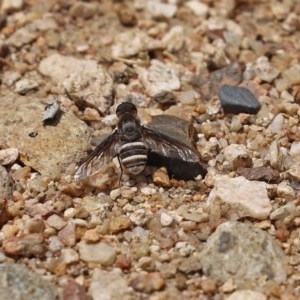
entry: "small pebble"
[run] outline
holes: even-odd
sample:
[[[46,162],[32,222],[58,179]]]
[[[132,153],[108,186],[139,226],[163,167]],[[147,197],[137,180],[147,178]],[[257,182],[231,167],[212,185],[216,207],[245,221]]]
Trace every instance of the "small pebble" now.
[[[95,109],[88,107],[86,109],[85,107],[84,113],[82,117],[85,121],[100,121],[101,119],[99,112]]]
[[[32,79],[29,79],[25,78],[20,80],[15,83],[16,92],[17,92],[21,95],[25,95],[29,92],[35,90],[37,90],[39,87],[39,83]]]
[[[45,254],[45,247],[44,238],[43,234],[35,233],[30,234],[16,237],[12,237],[8,239],[3,241],[2,248],[4,253],[9,256],[30,257],[34,256],[35,257],[43,257]]]
[[[101,265],[105,266],[109,266],[113,264],[115,262],[116,258],[116,250],[112,247],[104,243],[88,244],[84,242],[80,242],[78,245],[79,247],[79,251],[80,259],[86,262],[100,263]]]
[[[0,250],[0,263],[4,263],[7,259],[6,255],[2,252]]]
[[[284,219],[288,217],[290,218],[295,217],[299,214],[295,205],[293,202],[288,202],[288,203],[278,208],[271,212],[270,217],[271,220],[279,220],[284,221]]]
[[[84,286],[78,283],[73,280],[69,280],[67,284],[63,286],[63,291],[62,298],[65,300],[88,300],[88,296],[89,297],[86,292]],[[78,277],[76,280],[78,281]]]
[[[181,84],[178,76],[175,70],[169,65],[167,65],[157,60],[151,60],[151,65],[148,69],[144,69],[139,72],[139,78],[141,82],[150,96],[154,96],[164,91],[169,91],[176,90],[180,89]]]
[[[217,288],[217,284],[216,280],[212,279],[205,279],[201,281],[201,287],[205,294],[214,294]]]
[[[147,187],[142,187],[141,189],[141,193],[144,195],[148,196],[156,194],[157,192],[155,188]]]
[[[178,270],[179,268],[179,271],[185,274],[189,274],[199,272],[201,269],[201,264],[199,261],[199,260],[198,256],[195,255],[194,257],[193,255],[183,259],[179,265]]]
[[[288,81],[289,85],[289,86],[296,85],[300,83],[300,64],[294,64],[292,67],[286,70],[282,73],[282,77]]]
[[[43,233],[45,229],[45,227],[44,220],[39,218],[33,218],[29,220],[28,220],[25,225],[29,233]]]
[[[295,196],[296,191],[297,187],[298,186],[294,186],[293,183],[289,183],[286,181],[281,181],[277,186],[277,195],[280,197],[282,197],[288,200],[291,199],[293,199]]]
[[[30,30],[28,27],[21,27],[21,28],[17,30],[6,40],[7,44],[17,48],[20,48],[25,45],[28,44],[32,43],[33,41],[37,39],[38,35],[37,31]]]
[[[295,158],[296,158],[300,157],[300,141],[293,141],[290,148],[290,155]]]
[[[156,291],[159,291],[164,289],[166,283],[165,280],[159,272],[151,272],[153,273],[144,274],[140,275],[136,278],[130,282],[130,286],[135,290],[140,292],[149,293]]]
[[[252,159],[245,145],[236,144],[232,144],[225,147],[222,151],[223,155],[224,153],[225,166],[230,170],[235,170],[239,168],[240,167],[251,167],[252,165]]]
[[[170,187],[170,179],[167,172],[166,168],[160,168],[156,170],[155,171],[153,174],[153,182],[156,186],[157,185],[164,187]]]
[[[113,217],[109,222],[109,230],[112,234],[116,234],[117,233],[125,230],[130,228],[131,227],[131,223],[130,219],[126,216],[124,215],[120,215],[122,216]]]
[[[254,114],[258,112],[261,106],[260,104],[251,91],[245,88],[226,85],[224,85],[220,88],[219,93],[220,101],[225,113],[234,113],[232,114],[245,113]]]
[[[121,190],[121,196],[126,199],[133,199],[137,192],[137,190],[134,186],[134,188],[124,189]]]
[[[79,2],[75,2],[71,7],[69,11],[70,15],[74,18],[82,18],[87,19],[92,17],[96,14],[98,13],[98,7],[96,3],[81,2],[77,1]]]
[[[101,120],[102,123],[107,126],[115,126],[117,124],[118,120],[117,116],[114,114],[111,114],[104,116]]]
[[[57,101],[46,105],[45,110],[42,117],[42,121],[45,122],[45,121],[54,119],[54,118],[58,112],[60,108],[60,102]]]
[[[59,216],[55,214],[54,214],[50,216],[49,216],[47,220],[46,219],[46,224],[58,230],[60,230],[68,223],[65,221]]]
[[[164,212],[161,215],[160,219],[162,226],[170,226],[172,224],[173,220],[172,216],[171,216],[168,214]]]
[[[243,168],[241,167],[236,170],[237,175],[241,175],[244,177],[249,180],[264,181],[268,183],[274,183],[278,182],[280,178],[280,174],[279,171],[270,167],[266,167],[262,166],[263,167],[259,167]]]
[[[114,202],[121,194],[121,193],[120,189],[115,189],[111,191],[110,193],[110,197]]]
[[[128,284],[124,275],[120,269],[115,269],[107,271],[99,268],[94,268],[92,276],[90,286],[88,291],[89,295],[89,299],[101,300],[126,299],[133,299],[132,295],[128,295],[129,293]],[[80,300],[88,300],[80,298]],[[70,300],[75,299],[71,298]]]
[[[238,132],[242,127],[242,125],[239,118],[237,117],[239,116],[233,116],[232,120],[230,125],[231,125],[230,129],[234,132]]]
[[[25,209],[28,215],[29,214],[31,216],[45,216],[49,214],[53,211],[53,206],[49,203],[35,203],[35,200],[30,201],[31,199],[25,202]]]
[[[72,208],[67,208],[64,212],[64,217],[68,219],[73,218],[76,214],[76,209],[71,207]]]
[[[177,242],[175,246],[175,248],[179,253],[181,256],[186,257],[190,255],[195,251],[195,247],[190,244],[187,242]]]
[[[16,148],[9,148],[1,150],[0,151],[0,165],[2,165],[2,166],[14,163],[18,157],[19,153],[18,149]]]
[[[291,167],[288,169],[287,173],[288,177],[294,181],[300,182],[300,164],[298,163],[294,164],[294,162]]]
[[[279,78],[275,80],[275,86],[277,91],[280,92],[281,92],[289,88],[290,83],[288,79],[284,78]]]
[[[64,263],[69,264],[80,261],[79,260],[79,254],[74,249],[70,248],[65,248],[61,250],[61,258]]]
[[[268,128],[271,132],[275,134],[276,133],[280,132],[282,129],[283,124],[284,122],[284,118],[283,114],[279,113],[281,114],[276,115],[270,124]]]
[[[230,279],[226,280],[224,284],[220,287],[220,291],[221,291],[225,293],[229,293],[233,292],[236,288],[236,286],[234,282],[233,278],[228,278]]]
[[[228,300],[239,300],[243,299],[252,300],[267,300],[267,296],[260,292],[251,290],[239,290],[234,292],[225,299]]]
[[[169,31],[165,34],[162,40],[162,43],[167,46],[165,46],[168,51],[173,52],[179,51],[182,47],[183,47],[185,39],[184,31],[184,27],[180,25],[176,25],[178,26],[172,26]]]
[[[283,161],[283,154],[280,148],[277,140],[273,140],[270,145],[269,150],[269,158],[271,167],[278,170],[282,170],[283,168],[282,159]]]
[[[64,246],[60,240],[57,236],[52,236],[48,238],[48,248],[51,252],[55,252],[54,253],[59,251],[64,248]]]
[[[21,10],[24,4],[24,1],[22,0],[3,0],[1,6],[1,12],[8,13],[16,12],[17,11]]]
[[[200,96],[196,91],[192,90],[186,90],[188,91],[183,91],[178,94],[178,100],[184,105],[195,105],[196,100],[200,98]]]
[[[76,51],[80,53],[84,53],[89,49],[89,45],[87,44],[83,44],[76,46]]]
[[[118,17],[120,21],[120,22],[123,26],[132,27],[136,25],[137,23],[137,18],[133,9],[124,7],[121,7],[118,11]]]
[[[250,181],[241,176],[240,177],[232,178],[226,176],[216,177],[214,188],[211,191],[208,197],[208,203],[211,205],[215,205],[220,206],[223,215],[232,220],[235,220],[244,217],[249,217],[262,220],[268,217],[272,209],[269,197],[267,192],[267,188],[266,184],[262,182]]]
[[[286,91],[282,91],[280,95],[280,98],[284,100],[287,100],[289,102],[294,102],[294,96],[290,94],[290,93],[285,90]]]
[[[22,75],[17,71],[6,71],[3,73],[3,77],[2,81],[5,85],[9,87],[13,85],[17,80],[21,79]]]
[[[160,104],[164,106],[170,105],[174,105],[176,103],[176,99],[175,94],[169,91],[161,91],[153,96],[153,99],[159,103]]]
[[[115,263],[116,267],[120,268],[122,270],[128,270],[130,269],[132,265],[132,261],[125,255],[123,254],[119,254],[117,257],[117,258]]]
[[[270,83],[275,79],[277,78],[280,73],[276,68],[272,66],[266,57],[259,57],[256,62],[253,69],[256,74],[260,79],[269,83]]]
[[[136,225],[140,226],[144,224],[147,220],[146,216],[146,212],[145,209],[141,209],[143,208],[135,210],[129,217],[131,221],[132,222]]]
[[[208,220],[208,214],[203,212],[202,210],[201,212],[195,211],[190,211],[183,205],[178,209],[178,213],[186,220],[192,221],[198,223],[204,222]]]
[[[205,19],[208,13],[209,9],[208,5],[204,3],[193,0],[185,3],[186,6],[198,17]]]
[[[58,232],[58,236],[61,241],[67,246],[74,246],[76,242],[75,224],[71,222],[70,222],[62,229]]]
[[[177,5],[170,3],[166,3],[162,1],[149,1],[146,6],[147,10],[153,18],[157,19],[164,18],[170,19],[171,18],[174,16],[177,10]]]
[[[18,226],[15,224],[4,224],[1,231],[2,231],[3,236],[6,238],[14,237],[19,231],[20,230],[19,226]]]
[[[88,230],[84,233],[82,240],[88,243],[92,243],[97,242],[100,240],[100,236],[99,234],[95,228]]]

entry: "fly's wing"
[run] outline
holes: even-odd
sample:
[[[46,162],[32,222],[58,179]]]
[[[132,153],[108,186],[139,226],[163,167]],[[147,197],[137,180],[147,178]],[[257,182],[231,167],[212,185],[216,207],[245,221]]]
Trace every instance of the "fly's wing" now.
[[[117,155],[117,150],[119,146],[119,136],[118,131],[119,130],[115,129],[112,134],[107,137],[88,155],[77,169],[74,176],[75,180],[82,180],[91,175],[95,173],[104,165],[110,162],[113,157]]]
[[[187,162],[196,162],[200,160],[200,155],[198,151],[194,145],[195,136],[195,132],[194,128],[191,123],[187,121],[174,116],[168,115],[153,116],[151,123],[145,126],[145,133],[147,130],[148,135],[154,137],[152,142],[151,147],[152,151],[156,152],[166,157],[171,157],[175,158],[180,159]],[[152,140],[150,137],[149,140]]]
[[[171,115],[160,115],[152,117],[151,123],[147,125],[149,128],[159,132],[185,144],[188,146],[195,140],[195,130],[191,123],[187,121]]]
[[[149,149],[148,158],[148,164],[159,167],[163,166],[166,167],[170,176],[180,179],[192,179],[199,175],[205,176],[207,172],[205,167],[200,162],[200,155],[198,151],[183,133],[178,134],[178,139],[172,136],[169,136],[143,125],[143,140]]]
[[[190,145],[186,145],[185,143],[173,138],[166,135],[162,133],[147,127],[143,125],[143,134],[144,142],[150,150],[150,152],[154,152],[167,158],[173,158],[188,162],[198,162],[200,158],[198,151]]]

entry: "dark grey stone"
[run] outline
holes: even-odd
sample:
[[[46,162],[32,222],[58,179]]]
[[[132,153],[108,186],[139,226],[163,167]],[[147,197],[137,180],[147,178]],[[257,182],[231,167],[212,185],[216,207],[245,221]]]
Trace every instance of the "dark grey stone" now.
[[[220,88],[219,92],[219,96],[221,104],[226,114],[227,113],[231,113],[235,114],[242,113],[254,114],[258,112],[261,106],[260,104],[251,91],[247,89],[242,87],[238,87],[234,86],[225,85]]]

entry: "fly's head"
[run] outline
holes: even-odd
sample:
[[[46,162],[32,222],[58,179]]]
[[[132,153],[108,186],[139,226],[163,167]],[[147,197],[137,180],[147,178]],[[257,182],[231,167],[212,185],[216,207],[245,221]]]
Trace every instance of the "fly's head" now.
[[[134,104],[127,102],[123,102],[117,107],[116,112],[117,117],[121,120],[124,115],[127,114],[128,114],[135,118],[137,117],[137,110]]]

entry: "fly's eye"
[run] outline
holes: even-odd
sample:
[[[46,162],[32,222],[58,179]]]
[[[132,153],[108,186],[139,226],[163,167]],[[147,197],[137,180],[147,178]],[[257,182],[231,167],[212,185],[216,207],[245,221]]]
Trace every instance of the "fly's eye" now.
[[[124,102],[117,107],[116,112],[117,117],[120,118],[126,113],[131,114],[129,115],[137,116],[137,110],[134,104],[128,102]]]

